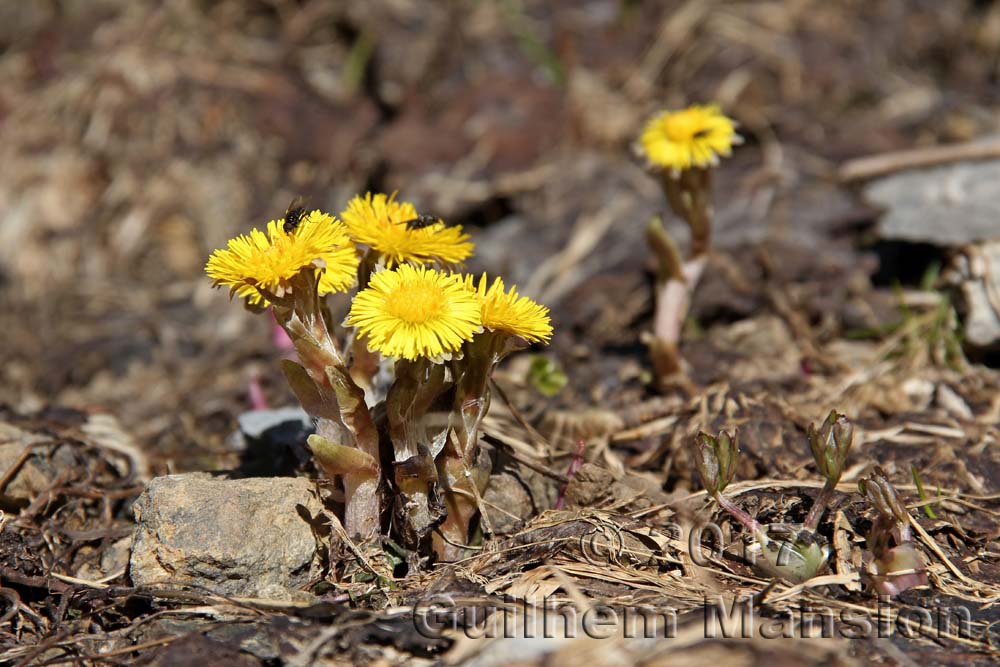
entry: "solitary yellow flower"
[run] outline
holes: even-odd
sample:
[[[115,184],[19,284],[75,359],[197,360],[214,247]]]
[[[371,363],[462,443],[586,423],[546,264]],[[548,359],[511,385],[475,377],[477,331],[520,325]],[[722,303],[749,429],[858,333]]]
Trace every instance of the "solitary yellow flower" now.
[[[410,223],[417,220],[418,216],[415,208],[410,202],[398,202],[393,195],[367,193],[363,199],[360,195],[353,198],[341,215],[350,232],[351,236],[356,242],[368,245],[384,257],[388,267],[409,262],[424,263],[457,264],[472,254],[473,246],[467,234],[463,234],[460,226],[447,226],[440,222],[421,227]]]
[[[313,266],[322,272],[319,282],[319,290],[321,294],[346,290],[355,282],[359,259],[344,225],[331,216],[315,210],[302,218],[296,230],[287,234],[283,228],[283,221],[274,220],[267,223],[267,234],[257,229],[252,229],[249,235],[241,235],[229,241],[226,249],[215,250],[206,264],[206,273],[215,280],[216,285],[230,286],[241,297],[247,297],[251,303],[267,305],[267,301],[258,288],[277,295],[284,294],[288,287],[288,281],[306,267]]]
[[[480,278],[477,288],[472,275],[466,276],[465,287],[477,295],[481,308],[481,318],[484,327],[493,331],[499,331],[522,337],[530,342],[549,342],[553,331],[548,313],[549,309],[524,296],[519,295],[515,286],[511,287],[509,292],[505,292],[503,280],[498,276],[487,289],[487,278],[485,272]]]
[[[729,156],[733,145],[741,143],[742,139],[735,131],[734,122],[722,114],[716,105],[703,106],[695,105],[679,111],[664,111],[652,118],[646,125],[640,138],[641,149],[650,164],[665,169],[669,168],[675,173],[694,167],[705,167],[717,164],[719,156]]]
[[[435,359],[458,349],[477,332],[481,330],[480,306],[476,296],[465,288],[459,277],[424,267],[403,264],[394,269],[381,271],[373,274],[367,287],[355,296],[347,321],[349,325],[357,327],[359,335],[367,338],[368,346],[386,356],[414,360],[420,357]]]

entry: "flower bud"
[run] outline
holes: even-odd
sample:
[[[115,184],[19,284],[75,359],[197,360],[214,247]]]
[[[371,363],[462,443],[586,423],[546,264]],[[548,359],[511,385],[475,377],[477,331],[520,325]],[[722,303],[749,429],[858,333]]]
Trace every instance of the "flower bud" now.
[[[848,455],[853,442],[853,427],[847,417],[832,410],[819,429],[810,424],[807,431],[810,448],[819,470],[821,474],[831,486],[836,484],[840,478]]]
[[[696,448],[695,464],[704,487],[711,494],[719,493],[729,484],[735,473],[739,451],[736,432],[730,435],[727,431],[721,431],[716,438],[703,432],[699,432],[695,442]]]
[[[920,553],[910,541],[909,515],[885,473],[880,467],[876,467],[872,473],[859,482],[859,489],[866,497],[877,513],[867,538],[869,550],[874,557],[872,579],[876,591],[880,594],[894,596],[912,587],[927,584],[926,569]]]
[[[880,467],[876,466],[875,470],[868,476],[859,481],[859,490],[869,501],[878,513],[888,518],[893,518],[901,524],[909,524],[909,516],[904,505],[900,500],[894,488],[884,472]]]
[[[377,475],[378,465],[370,455],[356,448],[335,443],[318,434],[312,434],[307,438],[307,443],[319,467],[328,476],[352,474],[362,474]]]

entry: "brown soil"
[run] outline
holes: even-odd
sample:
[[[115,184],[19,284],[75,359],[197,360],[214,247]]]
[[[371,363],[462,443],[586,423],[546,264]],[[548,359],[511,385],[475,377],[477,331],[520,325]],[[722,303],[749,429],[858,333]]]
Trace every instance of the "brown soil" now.
[[[758,2],[410,2],[68,0],[0,5],[0,406],[0,444],[31,444],[30,453],[0,469],[0,665],[579,664],[663,665],[700,664],[995,664],[1000,588],[1000,372],[955,354],[956,333],[937,305],[944,296],[915,283],[948,249],[913,247],[886,254],[872,227],[878,216],[837,173],[844,161],[864,155],[971,139],[997,131],[1000,90],[1000,4],[988,1]],[[559,362],[570,382],[555,398],[543,398],[526,380],[529,354],[508,360],[496,379],[511,400],[496,400],[485,430],[504,480],[494,527],[476,555],[458,564],[426,565],[388,586],[338,582],[335,561],[313,604],[294,605],[229,600],[200,591],[133,588],[125,571],[134,500],[151,474],[239,468],[243,461],[231,438],[255,378],[272,406],[291,404],[267,318],[247,313],[212,288],[202,269],[208,253],[235,234],[279,215],[297,193],[331,212],[364,189],[394,191],[472,232],[478,250],[470,269],[497,272],[552,309],[557,335],[542,353]],[[657,186],[629,151],[639,125],[655,109],[716,100],[738,121],[746,142],[716,175],[714,254],[697,294],[683,344],[691,381],[664,393],[654,391],[642,335],[651,328],[653,266],[643,238],[648,218],[668,211]],[[666,526],[723,517],[696,491],[687,454],[697,431],[739,427],[743,452],[731,496],[764,522],[801,522],[819,486],[804,429],[834,408],[851,416],[860,431],[834,505],[820,530],[838,549],[831,580],[804,587],[761,579],[740,559],[724,555],[699,566]],[[805,609],[876,613],[878,600],[857,583],[872,514],[855,485],[876,463],[886,470],[911,508],[931,582],[891,601],[896,614],[912,620],[920,608],[968,608],[972,631],[923,636],[904,620],[892,637],[723,641],[703,636],[705,599],[754,597],[758,617],[775,621]],[[405,612],[429,594],[447,594],[467,608],[554,598],[571,606],[671,609],[678,613],[677,637],[656,642],[569,640],[545,658],[462,635],[425,638]],[[588,462],[567,489],[565,509],[552,510],[580,439]],[[29,467],[37,484],[17,496],[6,484]],[[598,565],[591,540],[600,533],[615,536]],[[921,501],[910,469],[918,470],[929,504]]]

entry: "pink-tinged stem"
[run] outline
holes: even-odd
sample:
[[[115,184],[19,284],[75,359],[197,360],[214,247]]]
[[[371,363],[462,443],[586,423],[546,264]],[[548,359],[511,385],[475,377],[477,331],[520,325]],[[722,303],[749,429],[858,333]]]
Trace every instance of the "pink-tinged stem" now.
[[[266,410],[269,406],[261,384],[259,375],[255,372],[253,372],[248,382],[248,400],[252,410]]]
[[[758,522],[745,511],[719,492],[716,492],[713,497],[721,508],[742,524],[748,531],[755,535],[761,532],[762,527]]]
[[[575,454],[568,467],[566,472],[567,482],[561,485],[557,501],[555,505],[555,509],[560,510],[564,508],[566,492],[570,481],[582,467],[584,458],[586,443],[583,439],[577,441]]]
[[[696,287],[707,263],[707,255],[703,254],[686,261],[682,266],[683,281],[671,278],[666,280],[660,289],[657,300],[654,324],[654,334],[657,339],[675,347],[679,344],[682,328],[690,307],[692,293]]]
[[[364,542],[380,532],[379,519],[378,480],[376,476],[368,475],[345,474],[343,478],[345,497],[345,515],[344,526],[349,536],[359,538]]]
[[[379,479],[379,472],[377,468],[373,470],[360,470],[341,473],[345,493],[344,528],[350,537],[365,541],[380,532],[380,517],[381,511],[378,493]],[[339,443],[351,438],[346,432],[350,430],[341,423],[330,419],[319,419],[317,423],[317,433],[335,443]],[[357,448],[366,451],[362,447]]]
[[[833,496],[835,483],[832,486],[828,481],[815,499],[813,505],[807,515],[803,524],[804,528],[814,532],[817,528],[823,514]]]

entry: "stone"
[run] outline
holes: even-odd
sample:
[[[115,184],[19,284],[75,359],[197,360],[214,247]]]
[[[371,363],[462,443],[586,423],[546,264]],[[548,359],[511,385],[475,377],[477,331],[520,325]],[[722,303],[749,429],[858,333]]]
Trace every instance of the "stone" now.
[[[943,277],[951,287],[956,298],[956,306],[963,320],[964,341],[968,344],[981,349],[996,349],[1000,344],[1000,241],[967,245],[955,254]]]
[[[324,507],[311,482],[303,478],[275,478],[219,479],[200,473],[160,477],[153,479],[133,506],[137,523],[130,560],[130,577],[135,585],[196,585],[223,595],[286,600],[299,597],[295,592],[315,578],[319,572],[316,540],[308,518],[319,516]]]
[[[26,431],[6,422],[0,422],[0,479],[7,477],[6,483],[0,489],[0,509],[13,510],[26,506],[36,497],[51,487],[60,470],[71,468],[79,463],[71,445],[53,444],[51,436]]]
[[[997,222],[1000,217],[1000,200],[995,196],[996,184],[1000,179],[1000,160],[963,162],[934,168],[909,170],[887,176],[874,181],[865,188],[864,195],[868,201],[887,210],[878,223],[878,235],[883,240],[930,244],[942,247],[955,247],[968,243],[996,238],[1000,235]]]
[[[0,505],[11,506],[26,504],[35,496],[49,487],[51,480],[50,470],[37,456],[29,453],[28,458],[21,462],[28,446],[21,443],[5,443],[0,445],[0,475],[4,475],[16,465],[18,470],[12,475],[0,493]]]
[[[524,485],[518,477],[507,472],[503,472],[491,476],[489,485],[483,494],[483,498],[489,518],[491,528],[497,535],[504,535],[512,533],[521,528],[531,516],[535,508],[535,504]]]
[[[239,415],[237,419],[241,433],[248,438],[259,440],[266,438],[274,429],[288,428],[297,430],[312,429],[312,423],[310,417],[300,406],[288,406],[280,408],[247,411]]]

